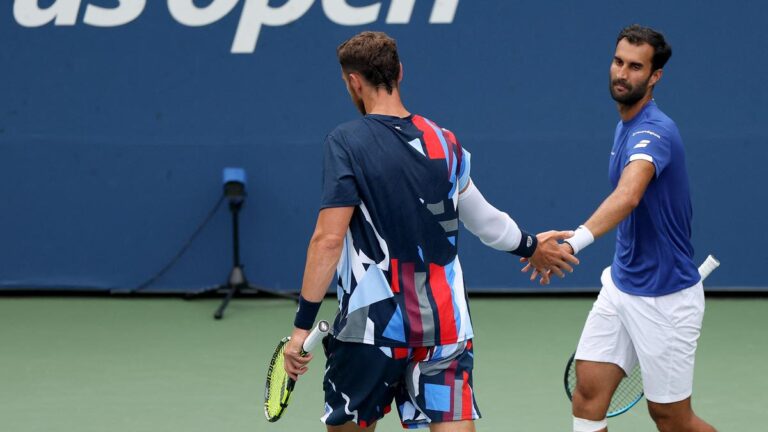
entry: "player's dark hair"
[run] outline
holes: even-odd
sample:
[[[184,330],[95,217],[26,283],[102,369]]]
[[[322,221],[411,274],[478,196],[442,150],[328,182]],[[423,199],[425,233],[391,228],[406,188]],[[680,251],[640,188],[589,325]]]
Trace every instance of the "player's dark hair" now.
[[[626,39],[630,44],[639,45],[646,43],[653,47],[654,53],[652,60],[652,71],[663,68],[672,54],[672,48],[666,41],[663,35],[650,27],[646,27],[636,24],[623,28],[619,34],[616,41],[617,46],[622,39]]]
[[[365,31],[356,35],[339,45],[337,49],[337,57],[342,68],[345,73],[355,72],[361,74],[365,80],[376,87],[384,87],[390,95],[393,89],[397,87],[400,68],[400,63],[395,40],[382,32]]]

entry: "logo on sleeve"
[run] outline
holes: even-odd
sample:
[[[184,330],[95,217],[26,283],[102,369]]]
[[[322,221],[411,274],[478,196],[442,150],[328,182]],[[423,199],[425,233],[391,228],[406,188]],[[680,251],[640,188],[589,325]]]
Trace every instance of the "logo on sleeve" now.
[[[649,140],[641,140],[641,141],[637,143],[634,147],[635,149],[640,148],[644,148],[648,146],[648,143],[649,145],[651,141]]]
[[[640,134],[648,134],[653,136],[657,138],[657,139],[661,139],[660,135],[652,131],[648,130],[641,130],[633,133],[632,132],[632,137],[633,137]]]

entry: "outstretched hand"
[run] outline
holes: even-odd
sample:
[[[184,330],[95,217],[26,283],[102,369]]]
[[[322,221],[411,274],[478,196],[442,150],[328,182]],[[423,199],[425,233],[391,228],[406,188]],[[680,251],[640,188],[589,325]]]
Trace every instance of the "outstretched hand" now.
[[[521,258],[520,262],[528,264],[520,271],[525,273],[532,269],[530,280],[535,280],[537,276],[540,276],[539,284],[544,285],[548,285],[550,281],[551,272],[562,278],[566,277],[564,272],[572,273],[573,269],[572,265],[578,265],[579,261],[573,254],[572,248],[566,243],[558,243],[560,241],[573,236],[573,231],[549,231],[537,234],[538,245],[533,255],[529,258]]]

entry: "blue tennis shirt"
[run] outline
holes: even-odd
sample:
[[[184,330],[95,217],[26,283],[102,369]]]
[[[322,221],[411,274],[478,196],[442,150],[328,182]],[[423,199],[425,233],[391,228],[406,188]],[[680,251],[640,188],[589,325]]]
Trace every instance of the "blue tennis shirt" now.
[[[620,290],[633,295],[654,297],[673,293],[695,285],[700,279],[697,268],[692,259],[694,251],[691,242],[692,209],[683,142],[675,123],[659,109],[654,101],[650,101],[634,118],[626,122],[618,121],[609,166],[609,176],[614,189],[618,184],[622,171],[627,164],[636,160],[647,160],[655,165],[655,178],[651,180],[639,205],[617,226],[616,250],[611,268],[612,279]]]

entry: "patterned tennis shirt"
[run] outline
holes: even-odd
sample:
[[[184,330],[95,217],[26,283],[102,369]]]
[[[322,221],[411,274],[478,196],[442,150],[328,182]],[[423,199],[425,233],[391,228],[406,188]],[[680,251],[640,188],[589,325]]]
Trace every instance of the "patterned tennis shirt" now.
[[[336,283],[339,306],[333,329],[336,338],[343,341],[393,347],[421,347],[445,345],[472,339],[473,333],[461,265],[457,254],[458,236],[458,194],[469,182],[470,154],[460,146],[453,133],[418,115],[403,118],[370,114],[341,125],[327,136],[324,148],[323,188],[321,208],[355,206],[338,266]]]

